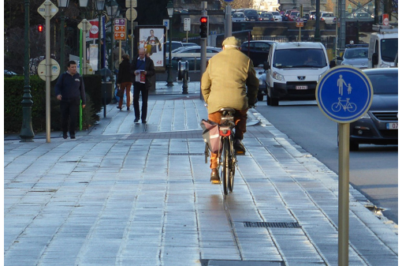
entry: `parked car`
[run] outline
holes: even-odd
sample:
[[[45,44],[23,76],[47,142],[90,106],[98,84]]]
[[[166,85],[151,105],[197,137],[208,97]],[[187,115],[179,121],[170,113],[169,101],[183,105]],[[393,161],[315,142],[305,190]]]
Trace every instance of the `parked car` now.
[[[373,96],[372,104],[367,113],[358,120],[354,122],[350,123],[350,150],[354,151],[359,149],[359,144],[363,143],[372,144],[398,144],[398,68],[379,68],[375,69],[367,69],[362,71],[368,76],[372,84],[374,93]]]
[[[271,12],[267,12],[273,15],[274,21],[278,22],[282,21],[282,15],[277,11],[273,11]]]
[[[299,13],[299,11],[297,10],[292,10],[288,16],[288,21],[295,21],[297,16]]]
[[[253,66],[257,66],[261,64],[267,60],[270,47],[275,41],[260,40],[257,40],[249,42],[247,41],[242,44],[240,49],[244,54],[248,55],[253,62]]]
[[[187,60],[191,60],[195,58],[200,58],[201,56],[201,47],[199,46],[194,46],[190,47],[185,47],[181,49],[175,50],[174,54],[172,51],[172,60],[181,60],[185,59]],[[207,58],[210,58],[221,51],[221,48],[211,47],[207,47],[206,49],[207,55],[206,53]]]
[[[309,15],[308,14],[304,14],[301,18],[305,24],[309,19]],[[300,18],[300,13],[298,13],[296,17],[296,18]]]
[[[325,24],[334,24],[334,20],[335,16],[332,12],[321,12],[321,20],[325,22]]]
[[[15,72],[7,70],[4,70],[4,76],[13,76],[17,75]]]
[[[268,13],[262,13],[259,17],[259,19],[257,20],[262,21],[274,21],[274,18],[272,14]]]
[[[241,22],[245,21],[245,16],[243,12],[235,12],[232,16],[232,22]]]
[[[256,10],[252,9],[244,9],[244,11],[243,11],[246,18],[245,20],[248,21],[257,21],[258,19],[258,14]]]
[[[172,44],[172,50],[176,49],[180,47],[183,47],[183,43],[178,41],[173,41],[171,42]],[[168,40],[164,45],[165,46],[164,49],[165,53],[169,53],[170,46],[170,42]]]
[[[316,12],[317,11],[313,10],[309,12],[309,19],[311,20],[315,20],[315,16]]]
[[[267,104],[273,106],[277,106],[280,100],[315,100],[316,85],[319,79],[329,68],[329,63],[325,47],[322,43],[316,42],[290,42],[286,43],[274,42],[270,49],[267,62],[264,63],[264,69],[267,69],[266,78],[268,87],[267,100]]]
[[[187,42],[184,42],[182,43],[183,47],[196,46],[200,46],[198,44],[190,42],[186,43]]]
[[[341,65],[348,65],[356,67],[361,69],[368,68],[369,61],[368,60],[368,47],[359,47],[355,48],[346,48],[345,50],[342,58],[338,58],[342,60]]]
[[[360,13],[356,13],[355,17],[358,18],[364,18],[369,19],[371,18],[370,14],[363,12],[358,12]]]

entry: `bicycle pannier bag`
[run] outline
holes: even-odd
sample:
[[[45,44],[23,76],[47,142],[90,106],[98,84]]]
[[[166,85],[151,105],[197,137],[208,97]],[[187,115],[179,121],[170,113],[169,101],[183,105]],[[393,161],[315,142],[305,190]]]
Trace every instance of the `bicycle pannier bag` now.
[[[218,124],[209,120],[204,120],[204,118],[201,122],[201,126],[203,130],[202,136],[203,136],[204,141],[208,146],[209,150],[213,153],[219,153],[219,152],[221,148],[219,132],[219,128]]]

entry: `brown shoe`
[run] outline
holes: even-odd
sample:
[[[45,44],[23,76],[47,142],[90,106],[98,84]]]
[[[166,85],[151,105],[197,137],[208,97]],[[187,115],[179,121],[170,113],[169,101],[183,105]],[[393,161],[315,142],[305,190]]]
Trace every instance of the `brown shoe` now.
[[[211,183],[214,184],[219,184],[221,183],[218,170],[219,169],[215,168],[213,169],[212,170],[210,180]]]

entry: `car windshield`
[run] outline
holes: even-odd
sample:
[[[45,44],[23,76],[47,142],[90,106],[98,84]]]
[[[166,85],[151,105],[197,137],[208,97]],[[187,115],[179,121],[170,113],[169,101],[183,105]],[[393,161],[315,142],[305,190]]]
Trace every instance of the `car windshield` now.
[[[298,12],[291,12],[291,15],[294,16],[298,14]]]
[[[398,73],[396,70],[395,72],[389,73],[366,73],[372,83],[374,94],[398,94]],[[386,86],[383,85],[386,84]]]
[[[272,15],[278,16],[279,14],[280,16],[279,12],[272,12]]]
[[[390,62],[394,62],[395,57],[398,51],[398,39],[396,38],[392,39],[382,39],[381,42],[381,57],[383,61]]]
[[[345,59],[349,59],[368,58],[368,48],[356,48],[354,49],[346,49],[344,57]]]
[[[281,49],[276,51],[273,62],[273,66],[277,68],[295,68],[306,67],[310,68],[313,67],[321,68],[327,66],[325,55],[322,49],[302,48],[298,49]]]
[[[258,16],[257,11],[253,10],[245,10],[244,13],[246,16],[253,16],[257,17]]]

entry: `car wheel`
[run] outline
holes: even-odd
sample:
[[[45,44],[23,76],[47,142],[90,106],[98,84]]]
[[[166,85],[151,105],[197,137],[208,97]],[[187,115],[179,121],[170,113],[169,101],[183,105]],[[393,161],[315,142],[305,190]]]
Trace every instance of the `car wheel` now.
[[[357,142],[350,140],[350,145],[349,150],[352,151],[358,151],[359,147],[359,144]]]
[[[271,106],[278,106],[279,102],[279,99],[275,98],[271,98],[270,100]]]
[[[257,96],[258,101],[263,101],[263,98],[264,96],[260,91]]]

